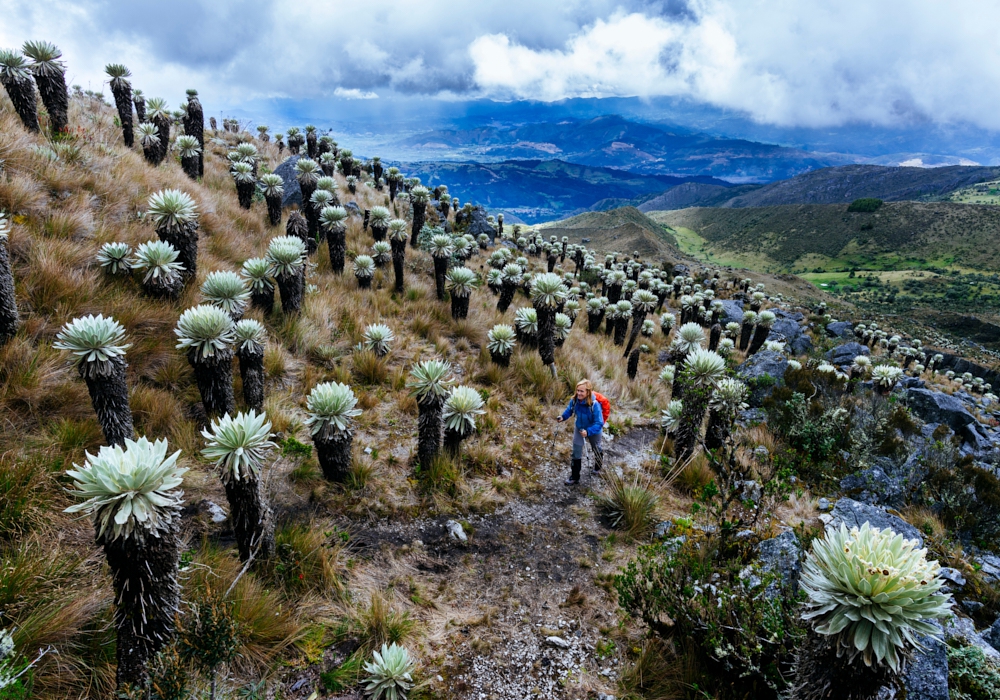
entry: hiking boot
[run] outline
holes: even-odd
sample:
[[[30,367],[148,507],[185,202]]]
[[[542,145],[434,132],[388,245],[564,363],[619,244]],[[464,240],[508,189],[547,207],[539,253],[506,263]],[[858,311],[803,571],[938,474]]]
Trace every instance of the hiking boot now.
[[[593,473],[596,474],[600,473],[602,468],[603,462],[603,452],[595,452],[595,458],[593,468]]]
[[[582,464],[582,459],[573,459],[571,466],[571,477],[565,481],[565,485],[577,485],[580,481],[580,475]]]

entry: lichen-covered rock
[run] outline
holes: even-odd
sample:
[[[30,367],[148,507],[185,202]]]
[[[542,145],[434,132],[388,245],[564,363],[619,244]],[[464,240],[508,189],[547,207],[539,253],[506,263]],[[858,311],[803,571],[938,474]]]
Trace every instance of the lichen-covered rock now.
[[[784,589],[789,596],[797,594],[799,577],[801,569],[801,548],[797,537],[790,529],[773,538],[762,541],[759,546],[759,558],[761,569],[766,572],[774,573],[778,576],[778,580],[769,584],[764,594],[770,598],[778,596]]]
[[[492,245],[497,232],[488,221],[488,215],[485,209],[481,206],[475,206],[470,213],[470,222],[466,233],[478,238],[479,234],[486,234],[489,238]]]
[[[282,199],[282,208],[287,207],[293,204],[302,207],[302,195],[295,171],[295,166],[299,159],[306,156],[293,155],[279,165],[274,172],[282,178],[284,191]]]
[[[853,362],[854,358],[860,355],[870,355],[870,351],[868,347],[856,342],[849,342],[840,345],[827,352],[825,356],[831,363],[838,366],[849,365]]]
[[[884,529],[888,528],[908,539],[914,539],[923,544],[923,537],[917,528],[898,517],[887,513],[884,508],[859,502],[849,498],[841,498],[837,502],[832,512],[832,520],[828,527],[839,528],[841,523],[849,528],[860,527],[867,521],[873,527]]]
[[[948,682],[949,670],[946,645],[938,638],[920,635],[917,640],[920,646],[907,668],[903,677],[903,685],[906,690],[906,700],[949,700],[949,689]]]
[[[763,350],[753,355],[736,369],[739,375],[747,384],[750,391],[748,403],[752,407],[759,407],[765,398],[769,396],[774,387],[780,385],[788,368],[788,359],[783,355],[773,351]]]
[[[805,353],[812,349],[812,340],[804,331],[800,323],[804,318],[802,314],[797,312],[790,312],[779,309],[771,309],[776,316],[776,321],[772,327],[767,339],[784,341],[789,349],[793,354],[800,355]]]
[[[858,501],[871,505],[880,505],[900,508],[905,505],[910,494],[922,481],[926,471],[922,464],[918,453],[914,453],[904,462],[898,462],[889,458],[877,458],[875,464],[848,476],[841,480],[840,487],[845,494]]]
[[[720,319],[720,323],[724,326],[728,323],[732,322],[737,323],[742,323],[744,309],[744,305],[742,301],[733,299],[721,300],[723,310]]]
[[[992,629],[982,633],[977,631],[973,622],[968,618],[956,615],[944,621],[943,629],[945,641],[953,640],[980,648],[986,657],[995,662],[1000,662],[1000,651],[996,650],[985,636],[990,633],[992,640]]]
[[[965,426],[975,422],[974,416],[966,409],[965,405],[960,399],[941,392],[928,389],[916,388],[909,388],[905,395],[907,404],[914,415],[927,423],[943,423],[959,434]]]
[[[845,339],[854,337],[853,331],[854,325],[853,323],[845,321],[837,321],[826,325],[825,330],[830,337],[835,337]]]

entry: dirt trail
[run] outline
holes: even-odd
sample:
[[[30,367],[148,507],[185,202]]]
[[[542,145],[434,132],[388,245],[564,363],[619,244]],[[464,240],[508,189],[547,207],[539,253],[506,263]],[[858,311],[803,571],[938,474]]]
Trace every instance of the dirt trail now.
[[[619,565],[614,536],[597,515],[590,491],[599,487],[601,477],[590,472],[592,461],[586,463],[581,486],[567,487],[563,482],[568,474],[568,440],[553,451],[560,457],[539,456],[534,472],[542,489],[530,499],[513,499],[490,514],[466,516],[462,521],[468,540],[461,543],[448,532],[448,516],[397,522],[381,521],[353,538],[358,554],[397,573],[404,572],[414,596],[425,601],[425,614],[417,610],[417,617],[428,621],[427,642],[433,662],[423,667],[438,696],[497,700],[533,698],[585,698],[599,692],[614,694],[621,655],[602,636],[617,624],[615,606],[607,582]],[[652,455],[650,447],[656,436],[655,428],[638,428],[606,444],[606,468],[632,470]],[[308,683],[285,697],[306,697],[312,689]]]

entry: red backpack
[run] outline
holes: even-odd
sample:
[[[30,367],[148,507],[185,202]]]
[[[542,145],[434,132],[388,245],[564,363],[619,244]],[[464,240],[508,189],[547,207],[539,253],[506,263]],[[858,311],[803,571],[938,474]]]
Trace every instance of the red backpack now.
[[[593,390],[593,397],[601,406],[605,425],[609,420],[611,407],[610,402],[605,396]]]

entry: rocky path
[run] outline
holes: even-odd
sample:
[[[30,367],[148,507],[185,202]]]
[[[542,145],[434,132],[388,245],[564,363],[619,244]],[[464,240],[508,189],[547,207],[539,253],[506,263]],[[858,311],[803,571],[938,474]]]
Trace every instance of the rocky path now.
[[[552,451],[546,436],[530,447],[540,456],[533,471],[541,489],[529,499],[513,499],[490,514],[379,523],[355,537],[359,555],[384,564],[386,573],[409,580],[410,590],[417,589],[424,608],[415,613],[423,622],[426,643],[424,675],[440,697],[499,700],[533,698],[582,698],[614,693],[622,655],[606,635],[618,625],[610,581],[621,553],[614,536],[597,515],[590,493],[600,485],[600,476],[591,473],[588,461],[581,486],[567,487],[562,483],[568,474],[568,439]],[[656,429],[640,428],[606,444],[606,468],[632,470],[649,457]],[[312,686],[305,683],[288,697],[307,697]]]

